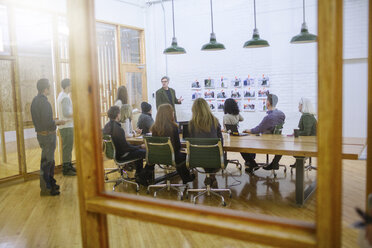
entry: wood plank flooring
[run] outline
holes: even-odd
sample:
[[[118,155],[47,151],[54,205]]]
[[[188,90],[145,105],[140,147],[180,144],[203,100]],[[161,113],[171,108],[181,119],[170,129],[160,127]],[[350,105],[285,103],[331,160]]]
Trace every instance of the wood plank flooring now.
[[[0,178],[4,178],[12,176],[19,175],[18,157],[16,145],[16,142],[7,142],[7,163],[3,163],[1,159],[1,152],[0,155]],[[39,146],[38,142],[36,138],[32,138],[28,139],[25,139],[26,157],[26,165],[28,173],[38,171],[40,168],[40,164],[41,150]],[[57,135],[57,147],[55,153],[55,158],[56,164],[61,164],[61,154],[58,139],[59,139]],[[75,159],[75,151],[73,148],[72,158],[73,162]]]
[[[39,197],[39,180],[34,180],[15,185],[0,187],[0,248],[7,247],[81,247],[79,214],[76,177],[67,177],[57,174],[56,178],[61,187],[61,195],[57,197]],[[233,199],[226,199],[228,204],[227,208],[310,221],[314,221],[316,198],[314,194],[302,209],[297,207],[293,204],[294,198],[294,184],[290,172],[285,176],[281,168],[277,179],[273,179],[269,172],[261,170],[257,171],[258,177],[249,177],[245,172],[240,176],[226,178],[218,176],[218,186],[224,188],[226,181],[228,185],[237,184],[232,187]],[[266,247],[261,245],[244,242],[213,235],[206,234],[130,219],[109,216],[110,247]],[[355,206],[363,207],[365,190],[365,161],[357,161],[343,160],[343,234],[342,241],[343,247],[358,247],[356,243],[358,232],[349,226],[358,219],[354,210]],[[217,198],[200,198],[197,203],[214,207],[222,208]],[[157,198],[176,200],[176,193],[160,192]],[[115,191],[122,192],[135,193],[133,186],[121,185]],[[315,177],[316,171],[307,172],[306,180],[309,184]],[[204,175],[199,175],[197,180],[193,183],[194,187],[203,185]],[[281,162],[288,165],[294,162],[294,158],[284,157]],[[234,165],[229,165],[229,171],[235,174],[237,171]],[[231,153],[228,157],[241,159],[239,154]],[[149,197],[145,189],[141,188],[139,194]],[[111,161],[105,161],[105,167],[112,167]],[[113,184],[106,184],[107,190],[111,190]],[[258,160],[263,161],[265,156],[259,156]],[[191,204],[189,200],[185,200],[186,204]],[[157,169],[159,175],[163,172]],[[112,177],[118,177],[115,173]],[[179,181],[176,177],[173,181]]]

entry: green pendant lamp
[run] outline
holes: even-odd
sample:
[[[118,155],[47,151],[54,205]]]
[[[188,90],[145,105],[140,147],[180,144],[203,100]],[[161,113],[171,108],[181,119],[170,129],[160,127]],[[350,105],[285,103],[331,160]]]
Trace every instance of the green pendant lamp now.
[[[305,21],[305,0],[303,0],[303,21],[300,34],[299,34],[295,36],[291,39],[290,43],[295,44],[307,43],[316,42],[317,40],[317,36],[310,33],[308,31],[307,25]]]
[[[254,21],[255,27],[253,31],[253,34],[252,39],[244,43],[243,48],[253,48],[268,47],[269,45],[268,41],[261,39],[257,28],[256,27],[256,7],[255,0],[254,1]]]
[[[201,50],[205,51],[209,51],[224,50],[225,48],[226,47],[222,44],[217,42],[216,40],[216,36],[214,32],[213,19],[213,15],[212,0],[210,0],[211,12],[211,20],[212,32],[210,35],[210,42],[202,46]]]
[[[173,28],[173,34],[172,43],[170,47],[166,48],[163,52],[165,54],[185,54],[186,52],[184,48],[178,46],[176,37],[175,36],[175,29],[174,12],[174,1],[172,0],[172,10]]]

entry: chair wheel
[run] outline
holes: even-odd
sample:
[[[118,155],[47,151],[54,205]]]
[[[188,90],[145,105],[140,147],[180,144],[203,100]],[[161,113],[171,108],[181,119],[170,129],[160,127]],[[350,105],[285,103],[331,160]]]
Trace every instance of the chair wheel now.
[[[285,174],[287,172],[287,168],[285,168],[284,171]]]
[[[231,194],[230,192],[229,197],[232,198],[232,193]]]
[[[136,192],[139,192],[139,187],[136,186]]]
[[[222,206],[226,207],[227,203],[226,205],[226,202],[223,201],[222,204]]]

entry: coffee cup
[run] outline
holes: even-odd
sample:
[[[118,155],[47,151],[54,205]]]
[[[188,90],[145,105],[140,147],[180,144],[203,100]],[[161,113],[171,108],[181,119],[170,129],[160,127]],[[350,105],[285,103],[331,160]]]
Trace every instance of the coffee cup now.
[[[299,137],[299,129],[294,129],[294,137],[297,137],[295,138]]]

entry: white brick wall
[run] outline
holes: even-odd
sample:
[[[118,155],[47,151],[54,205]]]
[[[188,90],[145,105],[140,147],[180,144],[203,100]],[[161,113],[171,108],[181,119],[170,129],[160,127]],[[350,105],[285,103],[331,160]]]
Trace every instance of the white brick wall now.
[[[155,99],[151,99],[151,94],[161,87],[160,80],[161,76],[165,74],[167,69],[171,80],[170,86],[176,89],[178,98],[182,95],[185,100],[181,106],[177,106],[177,111],[180,119],[189,119],[191,115],[191,93],[190,84],[194,79],[202,80],[207,77],[216,78],[223,76],[230,78],[237,76],[243,78],[248,74],[254,77],[264,74],[269,76],[271,81],[270,91],[280,97],[278,106],[287,116],[283,132],[290,133],[297,126],[300,115],[297,108],[300,97],[309,97],[317,106],[317,43],[298,45],[289,44],[291,37],[299,33],[302,21],[302,1],[292,0],[268,0],[256,2],[257,12],[257,26],[263,39],[269,40],[270,48],[250,49],[242,49],[243,43],[251,38],[253,27],[253,1],[239,0],[230,1],[224,0],[213,0],[214,16],[214,24],[217,40],[226,46],[226,51],[208,52],[200,51],[201,46],[208,42],[210,31],[210,14],[209,1],[203,0],[175,0],[176,35],[179,45],[187,49],[187,54],[168,56],[168,65],[166,69],[165,56],[161,53],[165,47],[170,45],[172,35],[171,2],[164,3],[167,24],[166,29],[167,40],[164,42],[163,12],[160,4],[153,5],[146,10],[146,29],[149,100],[154,106]],[[350,88],[359,88],[364,90],[367,84],[366,77],[366,63],[363,59],[350,65],[349,61],[345,61],[344,84],[344,136],[366,137],[366,95]],[[345,0],[344,15],[344,59],[366,58],[367,50],[368,1],[364,0]],[[306,5],[306,21],[311,33],[317,34],[317,0],[307,0]],[[251,128],[260,122],[266,113],[256,112],[242,112],[245,120],[241,125],[242,128]],[[216,111],[216,115],[222,123],[222,113]]]
[[[302,21],[302,2],[290,0],[284,1],[257,1],[257,26],[262,37],[270,42],[270,48],[250,49],[242,49],[243,43],[251,38],[254,25],[253,20],[253,1],[238,0],[234,1],[214,0],[214,23],[217,40],[226,46],[226,51],[210,52],[200,51],[201,46],[209,41],[210,27],[210,16],[209,1],[191,0],[179,0],[175,3],[176,17],[176,34],[180,46],[184,47],[188,53],[184,55],[168,56],[168,70],[171,81],[170,86],[176,89],[178,97],[182,95],[185,99],[184,103],[176,108],[180,119],[190,119],[192,106],[190,84],[194,79],[202,80],[208,77],[217,79],[223,76],[231,79],[236,76],[244,79],[248,74],[252,77],[260,77],[264,74],[269,76],[271,81],[270,92],[278,95],[279,99],[278,107],[287,115],[284,132],[289,133],[297,126],[300,115],[297,108],[298,102],[301,96],[308,97],[315,103],[317,90],[316,85],[317,68],[316,43],[301,45],[293,45],[289,43],[290,38],[299,33]],[[148,29],[147,38],[148,44],[152,47],[147,50],[147,55],[149,78],[153,82],[149,88],[150,94],[160,88],[160,76],[166,72],[163,52],[164,42],[162,15],[162,10],[160,5],[149,7],[147,15],[152,17],[146,23],[152,27]],[[251,128],[258,124],[265,115],[265,112],[242,112],[245,120],[240,126],[244,128]],[[307,22],[311,32],[316,33],[316,23],[315,0],[306,2],[307,12]],[[167,16],[167,44],[169,47],[171,40],[171,6],[169,2],[164,5]],[[216,112],[216,116],[222,121],[223,112]],[[151,30],[156,26],[156,34],[153,39]],[[156,64],[156,69],[151,68]]]
[[[302,0],[270,0],[256,1],[257,11],[257,26],[263,39],[268,40],[271,46],[267,48],[253,49],[242,49],[243,43],[251,38],[253,27],[253,1],[241,0],[214,0],[214,24],[217,40],[226,46],[226,51],[210,52],[200,51],[201,46],[209,41],[210,28],[210,9],[208,0],[175,0],[176,36],[180,45],[187,50],[187,54],[183,55],[168,56],[166,65],[166,57],[162,52],[164,48],[170,46],[172,35],[171,1],[164,2],[166,18],[166,40],[164,39],[163,12],[160,4],[154,4],[144,10],[146,39],[147,73],[149,102],[155,107],[155,99],[151,97],[154,92],[161,87],[160,79],[167,71],[171,79],[170,86],[176,89],[178,97],[182,96],[186,99],[181,106],[177,106],[177,111],[180,119],[189,119],[191,115],[191,82],[196,79],[202,80],[207,77],[218,78],[222,76],[230,78],[237,76],[244,78],[248,74],[254,77],[264,74],[269,76],[271,81],[270,91],[279,96],[278,108],[282,110],[287,117],[283,132],[289,133],[297,126],[300,115],[297,110],[298,102],[301,96],[311,98],[316,108],[317,90],[317,43],[298,45],[289,44],[291,37],[299,33],[302,21]],[[366,103],[367,71],[366,66],[367,50],[368,0],[344,0],[344,85],[343,89],[344,93],[343,129],[344,136],[366,137]],[[317,0],[306,0],[306,21],[311,33],[317,34]],[[259,123],[266,113],[260,112],[251,113],[243,112],[245,119],[241,127],[250,128]],[[122,5],[128,7],[131,23],[126,23],[128,15],[119,17],[116,13],[117,22],[142,27],[141,17],[137,17],[137,25],[133,13],[141,14],[141,11],[133,12],[133,7],[121,2]],[[109,11],[97,10],[97,15],[101,19],[111,18]],[[222,113],[216,112],[216,116],[222,121]]]

